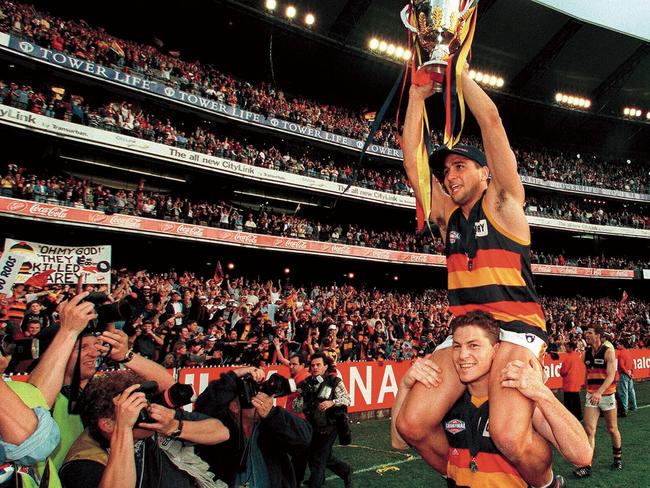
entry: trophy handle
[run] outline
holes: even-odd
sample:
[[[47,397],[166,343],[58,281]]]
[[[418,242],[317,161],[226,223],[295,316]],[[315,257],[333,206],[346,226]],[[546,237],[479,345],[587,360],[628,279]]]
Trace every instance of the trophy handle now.
[[[406,28],[412,32],[417,33],[419,33],[418,32],[417,28],[412,25],[409,21],[409,18],[408,20],[411,5],[407,4],[402,10],[400,14],[401,18],[402,21]]]

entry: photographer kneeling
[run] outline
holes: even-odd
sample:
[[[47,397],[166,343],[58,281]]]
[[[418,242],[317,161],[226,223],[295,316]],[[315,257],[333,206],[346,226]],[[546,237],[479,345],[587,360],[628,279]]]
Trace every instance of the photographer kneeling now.
[[[263,384],[264,372],[260,368],[246,367],[222,374],[219,380],[212,381],[198,398],[195,405],[196,410],[221,420],[230,433],[230,441],[214,446],[199,446],[197,451],[209,464],[216,476],[227,483],[229,487],[282,488],[293,488],[297,486],[290,457],[308,448],[311,438],[311,428],[306,421],[290,413],[282,407],[273,406],[273,396],[283,396],[289,393],[288,380],[278,375]]]
[[[149,404],[142,378],[132,372],[120,371],[96,377],[85,389],[80,406],[80,414],[86,429],[72,446],[60,471],[61,480],[66,488],[87,488],[98,487],[107,488],[190,487],[213,488],[221,486],[214,481],[206,463],[201,460],[186,443],[215,444],[226,441],[230,434],[220,421],[199,414],[172,410],[157,404]],[[148,382],[152,393],[157,389],[156,383]]]

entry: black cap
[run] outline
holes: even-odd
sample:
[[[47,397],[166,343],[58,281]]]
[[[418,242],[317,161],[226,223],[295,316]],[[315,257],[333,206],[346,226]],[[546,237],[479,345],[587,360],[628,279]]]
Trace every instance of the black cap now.
[[[457,144],[451,149],[444,145],[437,148],[429,155],[429,164],[431,169],[434,174],[442,174],[444,161],[447,155],[452,154],[457,154],[473,160],[482,167],[487,166],[487,160],[483,152],[474,146],[462,144]]]

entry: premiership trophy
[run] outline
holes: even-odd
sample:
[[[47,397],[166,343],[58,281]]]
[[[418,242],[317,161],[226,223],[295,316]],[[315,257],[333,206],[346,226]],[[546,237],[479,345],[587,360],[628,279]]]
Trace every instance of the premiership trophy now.
[[[475,11],[478,0],[412,0],[401,12],[401,18],[407,29],[416,34],[420,45],[429,56],[429,60],[423,62],[419,69],[423,69],[432,74],[436,73],[443,74],[447,68],[449,56],[456,54],[466,40],[468,30],[466,25]],[[436,83],[435,88],[437,92],[442,90],[441,85]]]

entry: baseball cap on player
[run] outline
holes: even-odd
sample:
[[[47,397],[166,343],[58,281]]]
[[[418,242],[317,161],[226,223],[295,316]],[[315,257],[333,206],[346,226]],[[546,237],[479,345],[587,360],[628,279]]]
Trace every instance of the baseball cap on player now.
[[[451,149],[446,146],[440,146],[431,153],[429,157],[429,164],[432,172],[437,176],[442,174],[444,169],[443,166],[446,156],[450,154],[457,154],[470,159],[474,161],[482,167],[487,166],[487,160],[484,153],[474,146],[462,144],[457,144]]]

